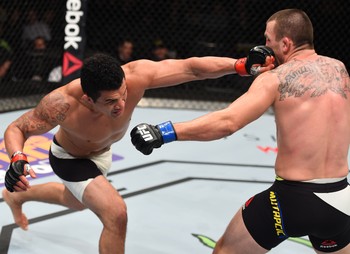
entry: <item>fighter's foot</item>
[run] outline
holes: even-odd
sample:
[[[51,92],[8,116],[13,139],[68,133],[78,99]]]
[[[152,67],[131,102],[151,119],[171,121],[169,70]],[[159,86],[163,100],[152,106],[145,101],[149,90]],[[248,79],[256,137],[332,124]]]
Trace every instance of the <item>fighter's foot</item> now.
[[[22,213],[22,203],[18,202],[15,198],[15,197],[17,193],[11,193],[5,189],[2,191],[2,195],[5,202],[7,203],[11,210],[14,218],[15,223],[21,228],[24,230],[28,230],[28,220],[24,213]]]

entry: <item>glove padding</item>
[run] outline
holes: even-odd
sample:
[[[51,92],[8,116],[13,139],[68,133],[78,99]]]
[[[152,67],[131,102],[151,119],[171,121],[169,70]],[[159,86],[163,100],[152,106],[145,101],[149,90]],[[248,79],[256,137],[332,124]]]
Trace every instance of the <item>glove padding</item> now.
[[[5,175],[5,186],[9,192],[14,192],[14,188],[12,187],[17,184],[16,183],[20,181],[20,177],[21,175],[25,175],[25,170],[26,172],[30,168],[26,155],[20,152],[17,152],[12,155],[10,164],[8,169]]]
[[[144,123],[138,125],[134,127],[130,133],[131,139],[132,144],[134,145],[136,149],[143,153],[144,155],[148,155],[152,153],[153,149],[161,147],[164,143],[168,143],[176,140],[177,138],[172,123],[170,121],[157,125],[156,126]]]
[[[272,49],[266,46],[262,45],[260,46],[256,46],[250,50],[248,56],[245,58],[241,58],[236,61],[235,65],[235,69],[238,74],[242,76],[258,75],[257,69],[252,66],[256,64],[263,65],[266,61],[267,56],[275,57],[275,55]]]

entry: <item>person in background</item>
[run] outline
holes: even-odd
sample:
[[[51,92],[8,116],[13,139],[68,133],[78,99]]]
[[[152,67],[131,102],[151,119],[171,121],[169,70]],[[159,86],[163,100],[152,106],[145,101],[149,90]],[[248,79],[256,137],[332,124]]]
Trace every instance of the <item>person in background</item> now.
[[[166,46],[162,40],[158,39],[159,40],[155,40],[151,50],[150,59],[154,61],[161,61],[167,59],[174,58],[171,53],[167,46]]]
[[[27,45],[27,41],[31,42],[35,40],[36,38],[41,37],[47,42],[51,41],[51,29],[47,23],[39,19],[37,11],[33,9],[30,9],[27,14],[26,18],[26,22],[23,27],[22,39],[25,46],[26,43]]]
[[[31,80],[36,81],[41,81],[47,77],[48,75],[49,69],[48,71],[49,66],[47,54],[48,54],[47,49],[47,45],[46,41],[44,37],[38,36],[32,42],[32,47],[27,53],[28,60],[31,67]]]
[[[124,39],[118,44],[117,49],[117,55],[116,57],[119,61],[121,65],[122,65],[134,60],[133,54],[134,50],[134,45],[132,41],[128,39]]]
[[[0,47],[0,81],[6,81],[11,80],[11,71],[10,71],[12,63],[12,59],[11,52],[6,49],[2,47]]]

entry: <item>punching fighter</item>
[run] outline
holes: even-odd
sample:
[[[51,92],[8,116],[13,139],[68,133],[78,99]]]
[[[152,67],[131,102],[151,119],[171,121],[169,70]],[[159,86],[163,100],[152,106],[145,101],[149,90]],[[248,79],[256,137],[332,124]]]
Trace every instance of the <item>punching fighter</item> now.
[[[219,139],[232,134],[258,118],[272,106],[274,110],[277,133],[278,152],[275,164],[276,180],[270,188],[252,197],[235,215],[217,244],[213,254],[254,254],[265,253],[290,237],[308,236],[317,253],[350,254],[350,187],[347,179],[348,171],[348,154],[350,138],[350,83],[348,73],[343,63],[339,60],[317,54],[314,48],[312,23],[306,13],[297,9],[287,9],[276,12],[267,20],[265,32],[266,45],[273,50],[279,66],[258,76],[251,85],[248,91],[226,108],[186,122],[173,123],[169,121],[156,125],[140,124],[131,130],[131,139],[136,149],[147,155],[164,144],[177,140],[184,141],[188,140],[207,141]]]
[[[3,190],[3,197],[11,209],[16,223],[23,229],[27,229],[28,221],[22,210],[23,203],[30,201],[38,201],[62,205],[77,210],[87,208],[94,212],[101,221],[103,225],[99,243],[99,253],[124,253],[127,222],[127,213],[126,204],[118,192],[106,177],[112,161],[111,145],[120,140],[127,131],[132,114],[135,108],[147,89],[171,86],[195,80],[211,79],[237,73],[241,75],[256,74],[274,68],[272,52],[267,46],[259,46],[252,49],[247,57],[239,60],[225,57],[195,57],[179,60],[170,59],[158,62],[147,60],[137,60],[121,66],[117,60],[107,55],[97,54],[85,60],[81,72],[81,77],[47,94],[34,109],[26,112],[8,126],[4,134],[5,145],[11,161],[5,176],[5,183],[7,190]],[[31,169],[24,151],[25,142],[30,136],[44,134],[57,126],[59,126],[52,143],[49,154],[50,164],[56,175],[62,180],[63,184],[54,182],[30,186],[26,176],[36,177],[35,172]]]

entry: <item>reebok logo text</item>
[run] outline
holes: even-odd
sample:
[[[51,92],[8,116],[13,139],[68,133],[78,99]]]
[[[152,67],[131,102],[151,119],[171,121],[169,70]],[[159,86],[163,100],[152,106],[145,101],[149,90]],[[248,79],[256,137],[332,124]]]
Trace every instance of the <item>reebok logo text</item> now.
[[[78,24],[79,24],[81,18],[84,14],[84,13],[81,9],[81,1],[79,0],[68,0],[66,5],[67,9],[65,19],[67,23],[65,27],[65,41],[64,48],[66,51],[69,47],[73,47],[76,51],[77,50],[79,49],[79,44],[82,40],[82,38],[80,35],[80,28]]]

